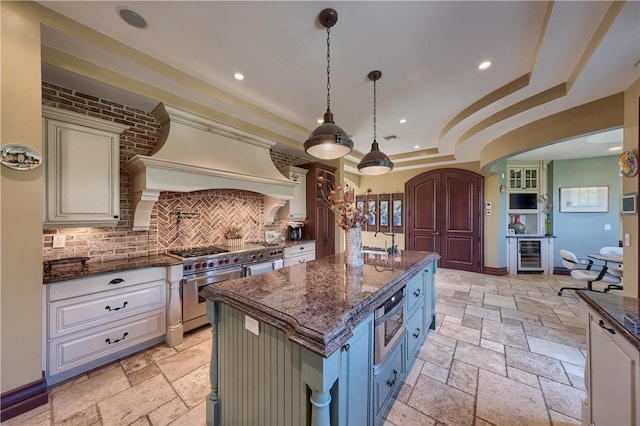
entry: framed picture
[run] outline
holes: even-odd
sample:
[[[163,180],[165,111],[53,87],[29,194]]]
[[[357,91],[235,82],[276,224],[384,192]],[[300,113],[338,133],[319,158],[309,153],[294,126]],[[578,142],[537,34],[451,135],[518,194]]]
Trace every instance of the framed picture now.
[[[378,216],[379,230],[383,232],[390,232],[391,227],[390,225],[391,221],[390,212],[390,205],[391,199],[390,194],[382,194],[378,196]]]
[[[376,198],[372,200],[370,196],[367,202],[367,210],[369,214],[368,222],[367,223],[367,227],[369,231],[375,231],[377,224],[377,211],[376,213],[377,196],[372,196]]]
[[[572,187],[560,188],[560,202],[559,211],[563,213],[580,213],[603,212],[608,212],[608,186],[596,186],[592,187]]]
[[[398,193],[396,194],[392,194],[391,199],[391,206],[392,210],[391,217],[392,232],[397,233],[403,233],[403,203],[404,193]]]

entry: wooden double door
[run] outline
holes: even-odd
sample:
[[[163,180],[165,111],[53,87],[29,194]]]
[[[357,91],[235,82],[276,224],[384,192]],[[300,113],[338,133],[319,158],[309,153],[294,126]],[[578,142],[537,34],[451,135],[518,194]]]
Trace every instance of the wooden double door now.
[[[483,260],[482,229],[483,177],[475,173],[459,169],[447,168],[426,172],[413,178],[405,184],[406,204],[406,245],[408,250],[419,250],[437,252],[441,257],[439,267],[476,272],[482,272]]]

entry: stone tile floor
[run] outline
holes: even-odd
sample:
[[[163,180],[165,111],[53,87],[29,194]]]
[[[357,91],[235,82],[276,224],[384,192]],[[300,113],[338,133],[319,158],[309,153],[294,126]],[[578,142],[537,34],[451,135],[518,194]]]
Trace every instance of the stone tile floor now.
[[[579,317],[579,302],[573,291],[566,291],[561,298],[555,293],[563,285],[572,285],[576,283],[568,276],[523,275],[499,277],[442,269],[436,273],[437,317],[436,332],[431,332],[387,417],[386,425],[476,425],[580,425],[581,401],[585,393],[583,374],[586,353],[584,328]],[[179,425],[192,426],[205,424],[205,397],[209,391],[208,366],[210,355],[210,328],[204,328],[188,334],[182,344],[173,348],[160,345],[97,369],[51,389],[48,404],[2,423],[9,425]]]

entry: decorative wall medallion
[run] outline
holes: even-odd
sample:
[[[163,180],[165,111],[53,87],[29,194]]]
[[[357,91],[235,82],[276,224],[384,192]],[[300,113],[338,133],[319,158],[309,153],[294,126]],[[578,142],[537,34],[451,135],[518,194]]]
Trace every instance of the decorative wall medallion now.
[[[40,153],[30,146],[19,144],[7,144],[0,147],[0,162],[5,166],[17,170],[30,170],[36,168],[41,164],[42,160]]]
[[[500,184],[499,190],[500,194],[502,194],[506,193],[506,185],[502,184],[501,186]]]
[[[634,177],[638,172],[638,160],[636,156],[630,151],[624,151],[620,156],[618,161],[620,173],[625,177]]]

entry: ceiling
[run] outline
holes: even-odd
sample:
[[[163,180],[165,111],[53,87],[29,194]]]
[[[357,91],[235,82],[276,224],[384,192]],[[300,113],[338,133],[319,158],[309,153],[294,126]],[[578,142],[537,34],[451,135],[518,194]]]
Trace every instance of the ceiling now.
[[[300,152],[304,141],[326,109],[327,92],[326,31],[317,21],[318,12],[327,7],[336,9],[340,18],[331,31],[331,108],[337,124],[350,134],[356,145],[351,167],[369,150],[373,139],[373,83],[366,78],[370,70],[382,70],[382,78],[377,82],[376,131],[381,150],[390,155],[399,169],[479,160],[481,148],[504,134],[552,114],[623,91],[640,76],[640,2],[578,2],[390,1],[318,2],[310,1],[258,2],[178,1],[41,1],[43,5],[90,28],[71,31],[43,26],[42,44],[51,49],[43,53],[43,79],[149,111],[161,100],[180,99],[221,112],[222,119],[241,120],[267,132],[285,152]],[[521,159],[556,159],[617,154],[608,148],[621,144],[620,130],[602,137],[610,142],[586,143],[589,135],[517,156]],[[146,19],[148,26],[143,29],[133,28],[120,18],[116,9],[126,6]],[[126,90],[118,90],[96,78],[112,73],[129,85]],[[477,66],[486,59],[493,65],[482,72]],[[538,103],[537,99],[549,89],[555,94]],[[245,75],[243,82],[233,79],[237,71]],[[567,91],[554,90],[566,83]]]

